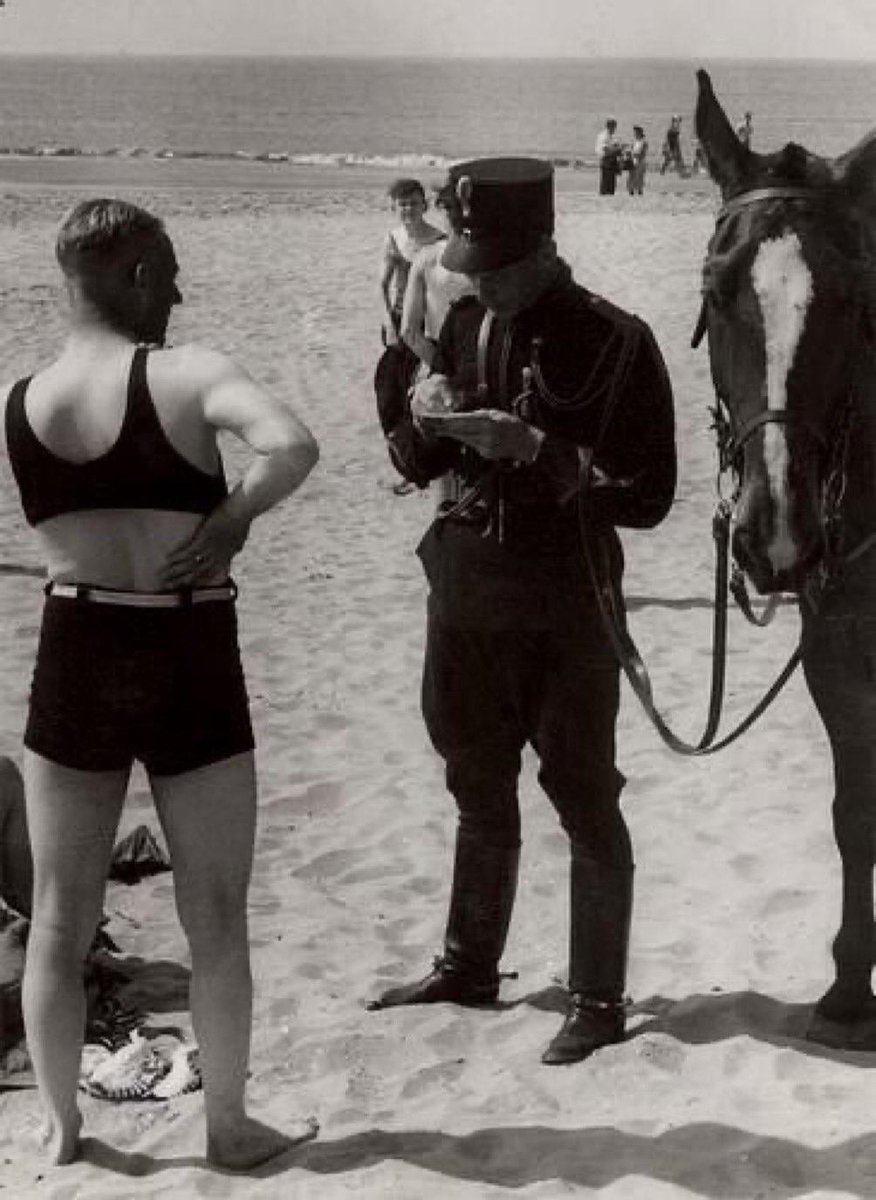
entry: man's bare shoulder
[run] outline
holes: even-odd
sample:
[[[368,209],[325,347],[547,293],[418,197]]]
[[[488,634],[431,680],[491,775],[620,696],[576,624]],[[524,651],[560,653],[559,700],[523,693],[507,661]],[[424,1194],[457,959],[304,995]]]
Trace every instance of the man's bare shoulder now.
[[[176,380],[181,384],[189,384],[195,387],[203,387],[232,377],[245,375],[243,369],[226,353],[200,343],[185,343],[180,345],[158,348],[151,351],[149,358],[149,371],[151,377],[169,381]]]

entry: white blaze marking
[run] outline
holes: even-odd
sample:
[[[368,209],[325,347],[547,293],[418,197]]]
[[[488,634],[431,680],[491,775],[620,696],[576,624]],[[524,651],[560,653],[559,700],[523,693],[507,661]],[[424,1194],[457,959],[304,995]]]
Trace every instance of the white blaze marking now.
[[[777,239],[764,241],[759,248],[752,268],[751,279],[760,305],[764,324],[766,359],[767,405],[770,411],[785,411],[787,407],[787,380],[803,331],[807,310],[813,294],[812,277],[803,256],[801,243],[795,232],[790,232]],[[796,562],[796,550],[790,523],[787,471],[789,459],[785,426],[777,422],[764,425],[764,459],[775,510],[774,533],[767,552],[774,569],[790,568]]]

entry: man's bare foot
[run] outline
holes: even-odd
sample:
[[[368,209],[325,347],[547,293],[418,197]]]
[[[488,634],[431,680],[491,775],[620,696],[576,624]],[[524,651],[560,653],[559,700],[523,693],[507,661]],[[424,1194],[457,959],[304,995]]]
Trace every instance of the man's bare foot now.
[[[80,1135],[83,1121],[78,1109],[68,1123],[49,1118],[41,1130],[39,1138],[40,1147],[52,1165],[62,1166],[71,1163],[77,1159],[80,1149]]]
[[[289,1132],[282,1132],[248,1117],[226,1133],[207,1135],[207,1161],[212,1165],[229,1171],[243,1171],[255,1168],[315,1138],[319,1129],[318,1121],[312,1116],[295,1122]]]

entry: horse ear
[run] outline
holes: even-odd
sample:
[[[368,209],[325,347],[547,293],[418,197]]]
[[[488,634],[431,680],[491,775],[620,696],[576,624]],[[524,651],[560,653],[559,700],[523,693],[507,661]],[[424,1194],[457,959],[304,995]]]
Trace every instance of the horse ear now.
[[[836,182],[852,199],[865,209],[871,221],[876,222],[876,131],[872,131],[853,148],[834,160],[832,167],[832,173]]]
[[[705,153],[711,175],[726,193],[743,176],[750,153],[740,141],[714,93],[709,73],[701,69],[696,72],[699,89],[695,113],[695,131]]]

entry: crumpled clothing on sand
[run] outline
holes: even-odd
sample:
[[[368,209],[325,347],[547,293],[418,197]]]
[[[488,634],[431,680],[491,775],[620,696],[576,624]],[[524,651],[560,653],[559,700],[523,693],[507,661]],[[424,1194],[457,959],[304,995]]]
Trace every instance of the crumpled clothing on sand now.
[[[128,1036],[135,1021],[133,1013],[123,1011],[113,994],[124,975],[114,965],[111,957],[101,951],[117,952],[119,948],[105,930],[107,918],[103,918],[98,928],[86,964],[85,975],[89,1008],[89,1038],[115,1050]],[[21,1007],[21,986],[30,921],[0,899],[0,1055],[19,1044],[24,1035]],[[147,876],[171,869],[169,859],[147,826],[140,825],[118,843],[113,852],[110,877],[132,885]]]
[[[140,1031],[134,1029],[128,1041],[112,1052],[100,1043],[86,1043],[81,1062],[79,1086],[82,1091],[101,1099],[117,1101],[134,1100],[164,1100],[201,1088],[201,1075],[197,1045],[180,1040],[169,1041],[166,1037],[149,1038]]]

